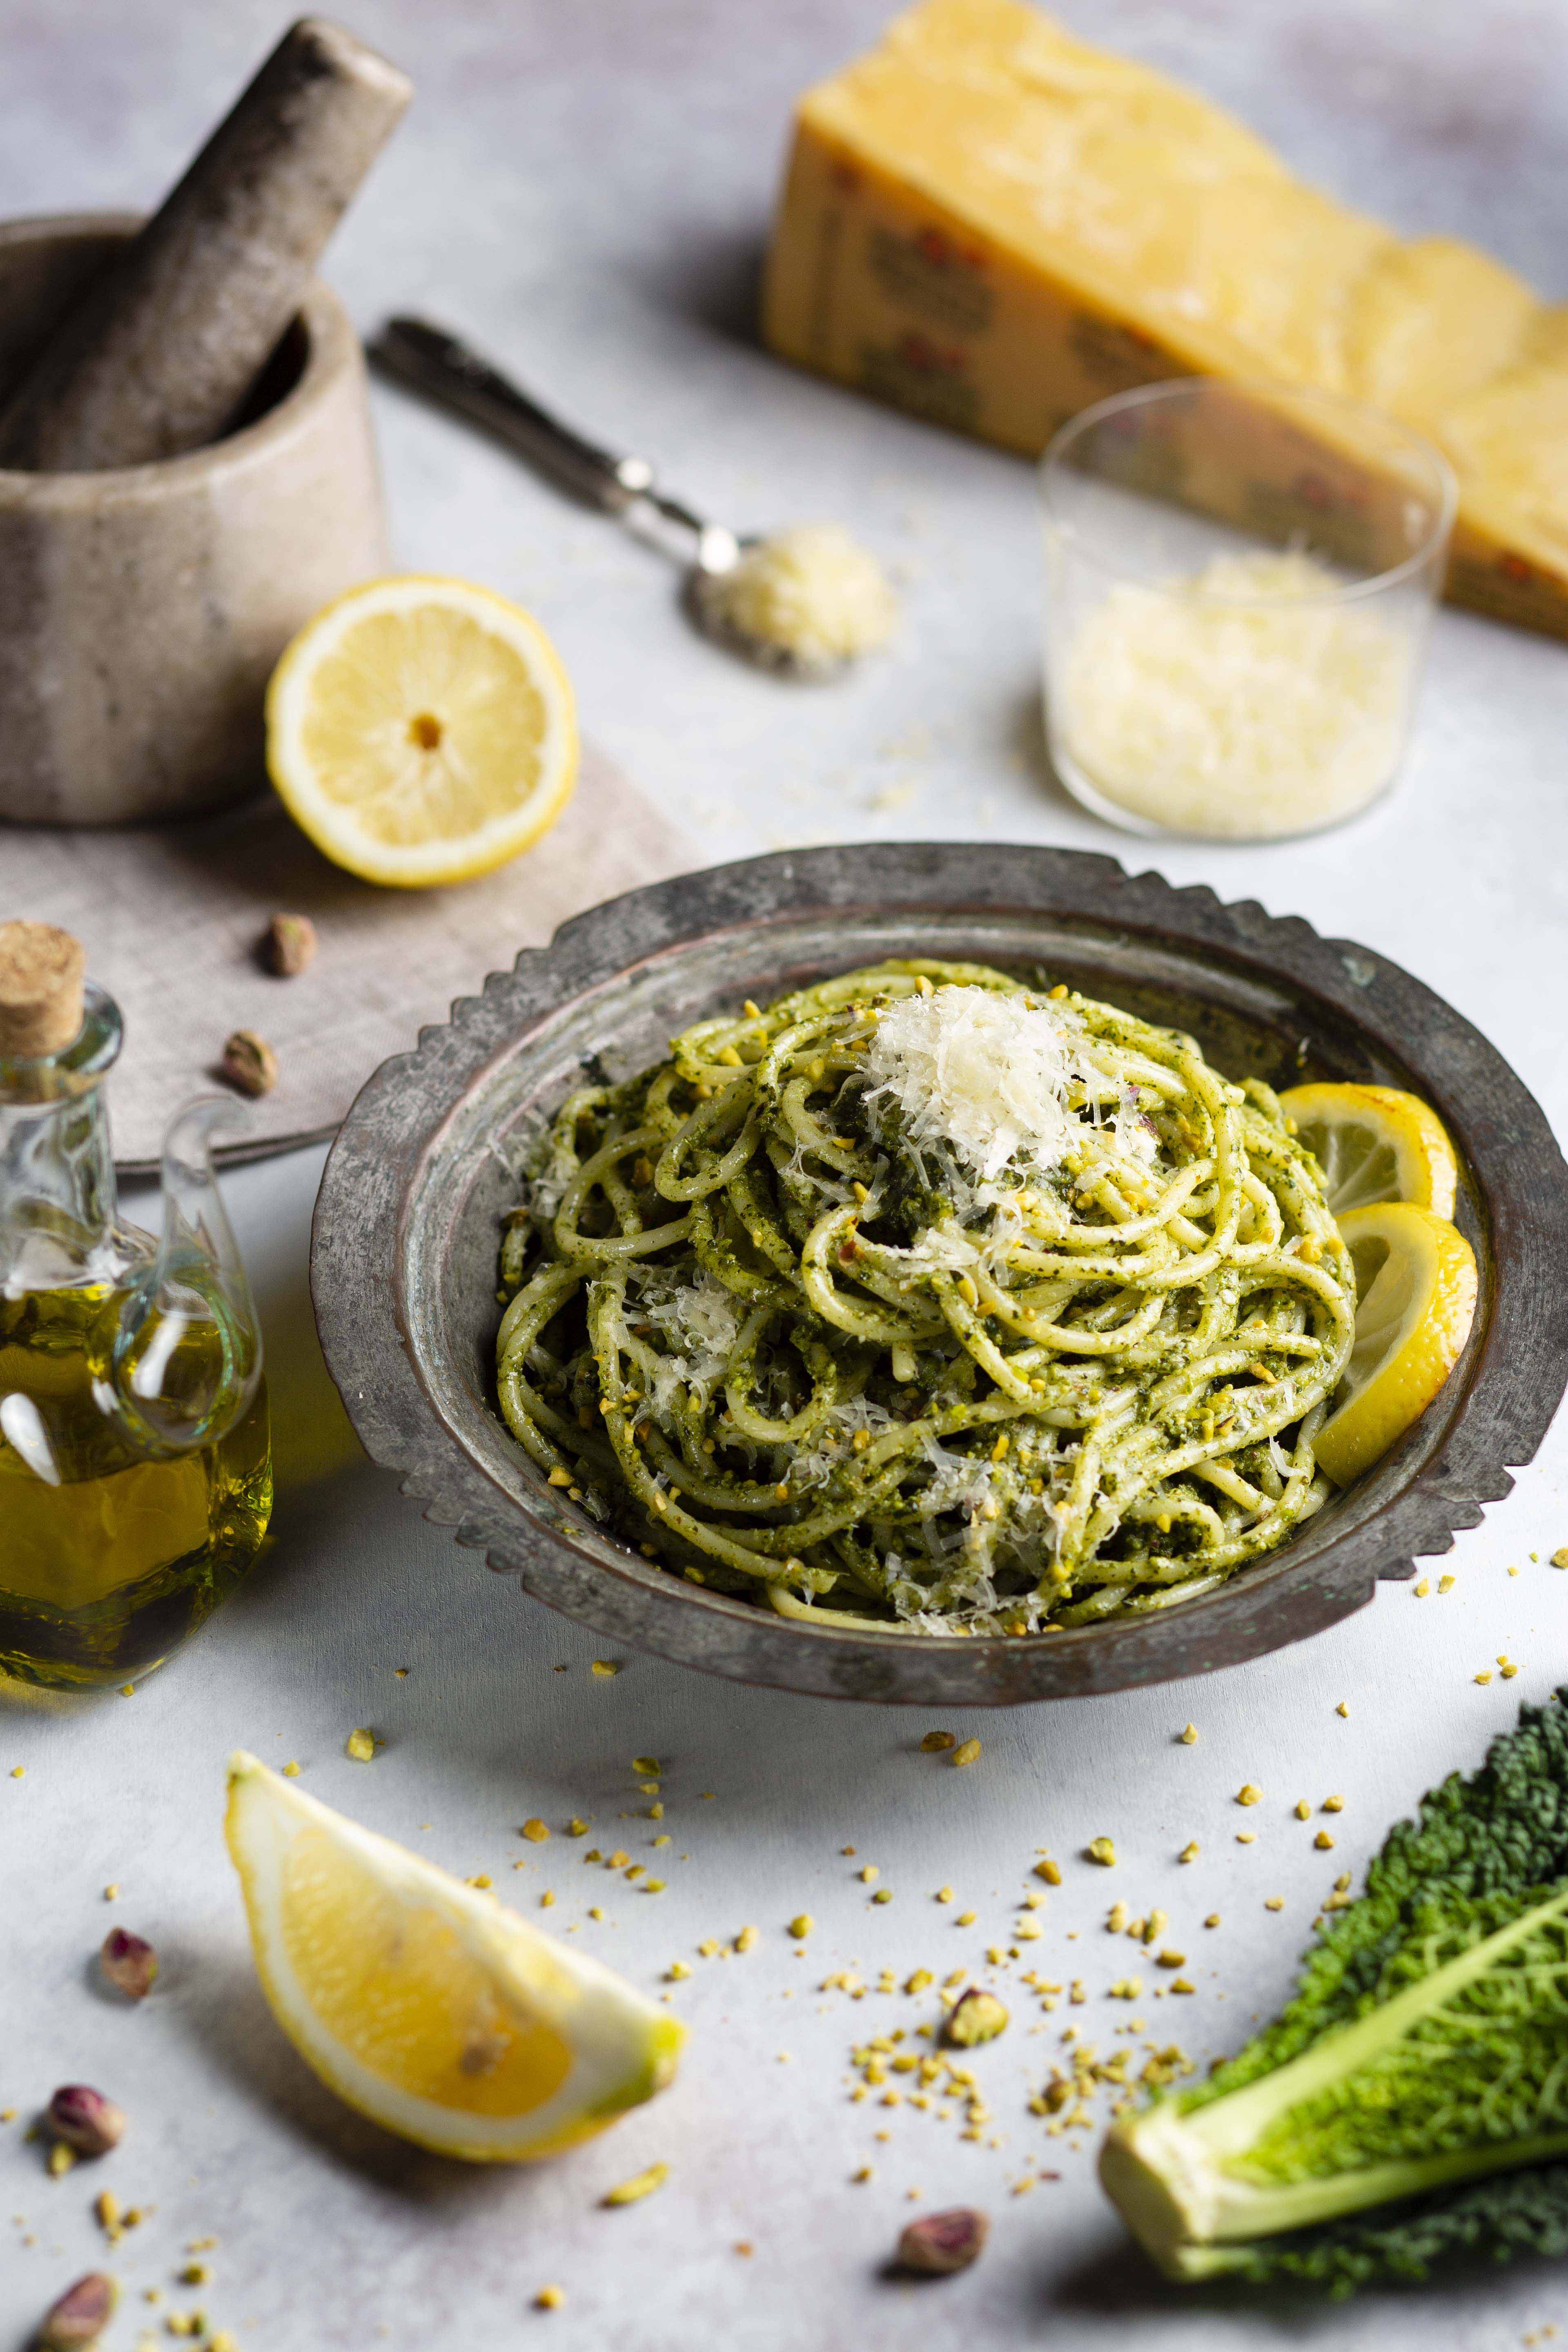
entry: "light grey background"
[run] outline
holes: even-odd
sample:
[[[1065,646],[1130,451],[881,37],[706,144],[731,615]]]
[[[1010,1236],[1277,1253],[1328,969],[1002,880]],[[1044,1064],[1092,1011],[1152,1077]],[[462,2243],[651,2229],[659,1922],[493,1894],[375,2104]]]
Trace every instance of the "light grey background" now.
[[[129,2290],[112,2347],[197,2301],[250,2352],[547,2341],[569,2348],[1001,2347],[1501,2351],[1568,2314],[1558,2277],[1538,2267],[1334,2309],[1200,2300],[1152,2281],[1093,2186],[1090,2151],[1047,2138],[1026,2108],[1069,2020],[1104,2051],[1128,2013],[1105,1990],[1138,1962],[1099,1926],[1111,1896],[1167,1908],[1199,1993],[1137,2008],[1204,2064],[1284,1995],[1316,1900],[1445,1769],[1465,1765],[1568,1664],[1568,1580],[1542,1563],[1568,1536],[1562,1436],[1449,1560],[1457,1589],[1419,1601],[1404,1584],[1312,1645],[1200,1684],[953,1724],[985,1748],[964,1772],[918,1752],[927,1718],[746,1692],[634,1657],[608,1682],[587,1672],[603,1644],[519,1598],[359,1461],[315,1354],[303,1279],[316,1152],[228,1180],[269,1328],[281,1484],[275,1547],[247,1591],[183,1658],[130,1701],[0,1708],[0,2334],[8,2347],[100,2248],[89,2201],[100,2184],[157,2210],[113,2260]],[[416,74],[419,100],[334,247],[329,270],[366,327],[390,306],[422,307],[473,332],[591,430],[646,448],[688,494],[742,524],[840,515],[899,568],[909,609],[900,653],[833,690],[795,691],[746,672],[687,634],[663,561],[395,394],[377,396],[395,545],[404,562],[481,578],[532,604],[560,642],[589,731],[719,857],[805,840],[941,835],[1120,845],[1057,795],[1037,766],[1036,550],[1029,471],[781,369],[750,338],[751,293],[793,93],[872,35],[880,0],[363,2],[352,21]],[[678,1954],[696,1971],[672,1997],[694,2031],[678,2088],[608,2137],[536,2172],[475,2173],[404,2150],[338,2108],[283,2046],[256,1993],[218,1824],[224,1753],[238,1742],[305,1766],[302,1785],[529,1906],[553,1885],[550,1921],[650,1987]],[[1272,850],[1122,846],[1131,860],[1374,943],[1447,994],[1499,1043],[1563,1128],[1566,649],[1445,614],[1413,758],[1398,797],[1345,833]],[[1403,226],[1470,234],[1562,295],[1568,5],[1199,0],[1166,6],[1070,5],[1079,28],[1178,70],[1237,107],[1305,172]],[[151,202],[279,27],[271,5],[10,0],[0,7],[0,213]],[[1046,2020],[1020,1992],[1010,2033],[977,2061],[1003,2146],[962,2143],[955,2120],[846,2102],[850,2043],[922,2017],[916,2000],[816,1991],[829,1969],[984,1967],[1043,1845],[1065,1865],[1023,1965],[1088,1983],[1089,2003]],[[631,1757],[667,1760],[669,1891],[650,1898],[583,1864],[582,1846],[519,1844],[522,1819],[591,1813],[596,1842],[642,1852]],[[879,2276],[914,2189],[992,2211],[992,2248],[965,2279],[921,2290]],[[99,2082],[132,2117],[121,2151],[54,2184],[22,2128],[60,2079]],[[89,1957],[111,1919],[151,1934],[166,1957],[155,2000],[128,2015],[93,1991]],[[215,2284],[152,2305],[190,2238],[213,2232]],[[603,2189],[657,2158],[673,2168],[657,2199],[605,2213]],[[1344,1793],[1331,1856],[1290,1806]],[[763,1937],[749,1957],[702,1962],[693,1947],[754,1922]],[[343,1760],[347,1730],[368,1722],[389,1744],[368,1769]],[[1071,1858],[1098,1832],[1117,1840],[1114,1874]],[[930,1898],[945,1881],[979,1914],[969,1931]],[[804,1906],[819,1921],[802,1961],[783,1924]],[[1015,2201],[1008,2185],[1043,2161],[1063,2176]],[[895,1900],[872,1909],[858,1861],[876,1861]],[[1517,1680],[1475,1685],[1501,1652],[1521,1661]],[[545,2280],[568,2291],[560,2313],[530,2307]],[[1266,1801],[1243,1816],[1231,1800],[1250,1777]]]

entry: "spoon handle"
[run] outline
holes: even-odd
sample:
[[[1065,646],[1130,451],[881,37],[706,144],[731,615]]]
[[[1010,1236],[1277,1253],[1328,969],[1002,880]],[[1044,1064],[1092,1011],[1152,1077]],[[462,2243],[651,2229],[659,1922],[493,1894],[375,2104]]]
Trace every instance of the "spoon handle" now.
[[[617,514],[653,491],[653,467],[642,457],[618,457],[566,426],[455,334],[415,317],[398,316],[389,320],[369,349],[369,356],[384,373],[485,428],[572,493],[605,511]],[[673,518],[700,527],[696,518],[679,513]]]

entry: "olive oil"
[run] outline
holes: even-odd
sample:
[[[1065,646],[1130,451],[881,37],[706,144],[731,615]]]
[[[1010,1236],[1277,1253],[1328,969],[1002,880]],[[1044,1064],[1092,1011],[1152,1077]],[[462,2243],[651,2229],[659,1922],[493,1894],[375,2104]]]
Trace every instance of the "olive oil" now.
[[[273,1496],[264,1384],[241,1419],[214,1444],[150,1457],[116,1411],[108,1358],[125,1294],[96,1285],[0,1297],[0,1672],[39,1684],[79,1686],[124,1683],[161,1662],[229,1592],[254,1559],[265,1535]],[[211,1326],[201,1337],[184,1336],[169,1353],[161,1376],[166,1395],[210,1383]]]

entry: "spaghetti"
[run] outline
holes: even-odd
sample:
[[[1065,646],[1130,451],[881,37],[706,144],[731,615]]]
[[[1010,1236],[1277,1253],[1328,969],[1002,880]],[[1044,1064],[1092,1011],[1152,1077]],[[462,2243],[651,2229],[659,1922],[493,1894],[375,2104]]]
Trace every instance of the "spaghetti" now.
[[[854,972],[686,1030],[663,1062],[620,1084],[580,1087],[555,1116],[502,1247],[498,1390],[507,1423],[533,1462],[595,1521],[693,1582],[752,1596],[791,1617],[942,1633],[1026,1633],[1132,1615],[1195,1598],[1281,1542],[1325,1497],[1311,1444],[1354,1338],[1355,1279],[1312,1161],[1262,1081],[1226,1082],[1188,1038],[1058,986],[1044,992],[990,968],[911,959]]]

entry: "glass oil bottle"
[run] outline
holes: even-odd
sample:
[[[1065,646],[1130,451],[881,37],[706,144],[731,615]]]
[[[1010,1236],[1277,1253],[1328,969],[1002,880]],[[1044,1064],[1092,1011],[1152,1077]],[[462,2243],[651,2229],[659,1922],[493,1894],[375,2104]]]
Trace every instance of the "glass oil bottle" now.
[[[259,1329],[240,1259],[212,1173],[208,1132],[232,1112],[223,1101],[192,1103],[170,1125],[163,1159],[163,1230],[159,1240],[120,1219],[102,1085],[122,1042],[120,1013],[109,995],[83,978],[80,947],[51,926],[0,923],[0,1675],[64,1688],[129,1684],[165,1659],[228,1593],[256,1559],[271,1514],[271,1463]]]

